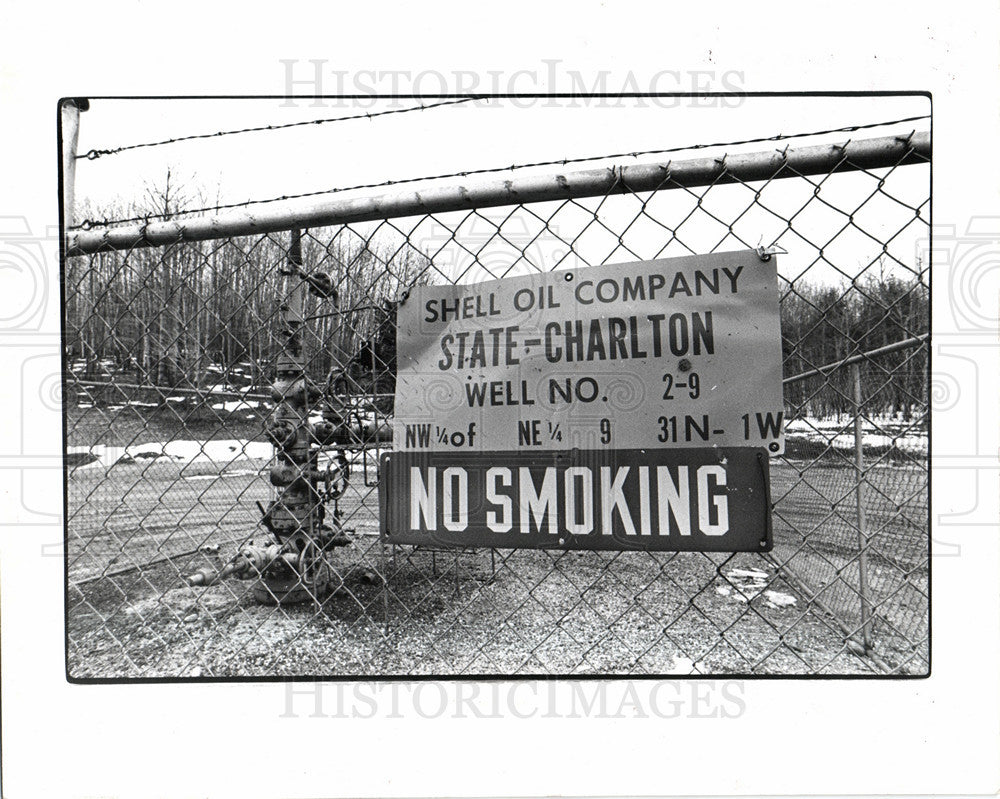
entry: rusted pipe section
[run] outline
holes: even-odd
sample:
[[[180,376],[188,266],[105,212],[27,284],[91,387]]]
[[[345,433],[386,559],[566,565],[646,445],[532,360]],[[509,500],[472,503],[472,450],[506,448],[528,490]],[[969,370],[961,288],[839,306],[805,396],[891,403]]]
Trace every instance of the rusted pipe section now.
[[[930,133],[921,132],[906,136],[889,136],[851,141],[843,145],[819,145],[728,156],[723,159],[709,157],[664,163],[579,170],[547,175],[485,180],[467,185],[431,186],[424,190],[352,196],[332,194],[320,202],[291,202],[280,205],[263,205],[222,214],[74,231],[69,237],[68,256],[229,237],[264,234],[304,227],[319,227],[461,210],[676,188],[690,188],[714,184],[761,181],[785,177],[883,168],[929,161],[931,150]]]
[[[286,289],[278,314],[281,344],[270,394],[276,404],[265,430],[274,447],[274,460],[270,469],[270,481],[279,493],[262,511],[261,525],[274,537],[268,544],[245,546],[223,569],[205,568],[185,578],[188,585],[208,586],[228,577],[255,579],[254,593],[261,602],[318,602],[329,586],[331,571],[327,556],[332,548],[350,543],[340,524],[337,500],[347,486],[351,466],[341,443],[351,440],[351,431],[340,406],[330,398],[324,398],[322,389],[310,378],[307,369],[308,357],[304,340],[306,301],[310,292],[326,300],[333,297],[330,277],[303,270],[300,230],[294,230],[283,273]],[[338,449],[336,456],[321,468],[319,453],[330,444]],[[317,410],[322,410],[322,421],[312,421]],[[325,506],[332,502],[332,514]]]
[[[227,578],[247,579],[253,577],[259,577],[279,559],[283,560],[288,566],[294,568],[298,560],[296,553],[286,553],[278,543],[265,546],[249,545],[243,547],[231,561],[220,569],[210,566],[205,566],[184,578],[189,586],[209,586]]]

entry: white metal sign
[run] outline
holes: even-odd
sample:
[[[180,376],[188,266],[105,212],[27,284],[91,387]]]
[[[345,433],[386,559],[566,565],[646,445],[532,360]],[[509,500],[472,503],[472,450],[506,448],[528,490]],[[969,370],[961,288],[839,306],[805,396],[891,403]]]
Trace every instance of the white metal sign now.
[[[418,286],[398,311],[394,449],[398,451],[502,451],[738,447],[765,447],[772,453],[783,452],[780,318],[775,259],[748,250],[553,272],[466,285]]]

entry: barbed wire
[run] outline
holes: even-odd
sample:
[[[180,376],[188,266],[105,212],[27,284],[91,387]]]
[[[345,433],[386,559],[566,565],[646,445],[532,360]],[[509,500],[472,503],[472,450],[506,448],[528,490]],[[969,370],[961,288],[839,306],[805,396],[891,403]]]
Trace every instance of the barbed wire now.
[[[629,157],[633,158],[723,147],[729,147],[780,141],[841,133],[848,133],[929,119],[931,115],[922,115],[893,120],[847,126],[823,130],[784,134],[738,140],[591,156],[578,157],[461,171],[434,175],[332,188],[255,200],[249,200],[167,213],[154,213],[118,219],[84,220],[79,224],[71,226],[69,230],[88,230],[92,228],[156,220],[162,220],[272,203],[374,188],[385,188],[422,182],[473,176],[548,166],[560,166]]]
[[[201,134],[195,134],[155,141],[122,146],[110,149],[91,149],[87,153],[75,155],[77,159],[95,160],[106,155],[111,155],[137,149],[161,146],[187,141],[220,137],[255,132],[273,131],[291,128],[364,119],[370,120],[379,117],[428,110],[441,107],[458,105],[481,99],[489,99],[475,96],[465,98],[384,111],[347,116],[317,119],[274,125],[266,125]]]

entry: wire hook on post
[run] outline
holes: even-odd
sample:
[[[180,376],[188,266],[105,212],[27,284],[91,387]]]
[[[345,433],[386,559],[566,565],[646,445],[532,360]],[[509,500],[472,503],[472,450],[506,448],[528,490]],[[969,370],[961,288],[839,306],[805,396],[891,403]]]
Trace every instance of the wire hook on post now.
[[[761,246],[756,247],[755,251],[761,261],[769,261],[773,255],[782,254],[788,254],[787,250],[775,243],[773,243],[767,247]]]

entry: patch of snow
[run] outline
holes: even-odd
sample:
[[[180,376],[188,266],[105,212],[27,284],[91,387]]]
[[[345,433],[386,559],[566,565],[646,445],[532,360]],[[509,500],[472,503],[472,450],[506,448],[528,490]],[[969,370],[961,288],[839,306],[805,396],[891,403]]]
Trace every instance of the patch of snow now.
[[[727,576],[731,578],[747,578],[751,580],[765,580],[769,578],[769,575],[764,571],[752,569],[744,569],[734,568],[727,573]]]
[[[73,468],[75,470],[102,467],[107,468],[118,462],[125,455],[125,448],[100,445],[94,445],[92,446],[71,446],[67,448],[67,454],[86,454],[91,455],[97,459]]]
[[[271,443],[234,439],[206,441],[179,440],[163,443],[153,442],[122,447],[101,445],[68,447],[67,453],[87,453],[96,457],[95,461],[75,468],[81,469],[101,466],[107,469],[120,462],[150,462],[165,458],[182,465],[211,462],[222,468],[234,462],[248,460],[269,460],[274,456]]]
[[[781,608],[793,606],[797,604],[797,598],[788,594],[772,590],[767,590],[764,593],[768,606],[776,608]]]
[[[211,407],[217,410],[223,410],[227,412],[234,412],[238,410],[258,408],[263,404],[259,401],[239,400],[232,400],[219,403],[213,403]]]
[[[770,577],[766,572],[752,569],[741,569],[735,568],[724,574],[736,590],[738,600],[746,602],[752,600],[767,588]]]
[[[241,439],[227,439],[225,440],[197,441],[186,441],[182,440],[168,442],[163,448],[163,453],[177,460],[183,460],[189,463],[209,461],[221,464],[241,459],[269,459],[274,456],[271,443],[250,441]]]
[[[703,664],[694,661],[689,658],[682,656],[678,656],[674,660],[671,666],[665,670],[665,674],[684,675],[703,673]]]
[[[903,421],[901,416],[887,415],[862,419],[862,435],[864,445],[870,447],[894,448],[912,453],[926,453],[928,449],[928,433],[915,424]],[[853,419],[846,415],[840,418],[799,417],[790,421],[785,426],[786,437],[829,445],[836,449],[854,449]]]

